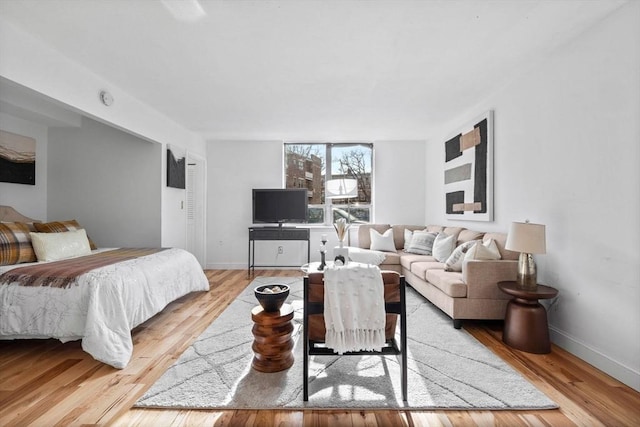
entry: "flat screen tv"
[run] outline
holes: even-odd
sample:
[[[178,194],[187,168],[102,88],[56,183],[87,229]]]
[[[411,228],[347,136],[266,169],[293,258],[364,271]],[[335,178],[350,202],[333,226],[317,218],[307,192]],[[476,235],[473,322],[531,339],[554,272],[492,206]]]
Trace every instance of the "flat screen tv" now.
[[[269,223],[273,224],[294,223],[304,223],[308,221],[308,195],[306,189],[253,189],[252,194],[253,218],[253,223]]]

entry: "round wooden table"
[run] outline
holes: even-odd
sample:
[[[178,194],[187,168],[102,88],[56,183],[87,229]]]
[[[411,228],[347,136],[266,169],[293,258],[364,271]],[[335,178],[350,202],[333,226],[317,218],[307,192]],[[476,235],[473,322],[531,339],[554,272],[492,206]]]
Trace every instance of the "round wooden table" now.
[[[544,354],[551,351],[546,310],[537,300],[554,298],[558,293],[557,289],[547,286],[538,284],[536,288],[531,290],[522,288],[514,281],[504,281],[498,283],[498,287],[504,292],[514,297],[507,305],[504,323],[503,342],[512,347],[529,353]]]
[[[265,312],[262,307],[258,305],[252,309],[251,314],[254,325],[252,331],[254,338],[254,342],[252,346],[254,353],[254,357],[252,361],[252,367],[261,372],[277,372],[287,369],[292,366],[294,360],[292,352],[294,345],[291,335],[294,328],[292,322],[294,311],[291,304],[283,304],[280,310],[275,312]]]

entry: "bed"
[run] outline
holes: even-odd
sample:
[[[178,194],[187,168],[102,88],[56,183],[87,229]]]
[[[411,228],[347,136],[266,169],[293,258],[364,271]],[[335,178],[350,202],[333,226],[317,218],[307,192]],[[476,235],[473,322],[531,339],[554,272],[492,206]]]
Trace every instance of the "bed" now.
[[[174,248],[125,249],[113,248],[95,248],[85,255],[49,261],[34,260],[29,251],[32,242],[23,235],[21,241],[14,244],[21,257],[21,262],[7,264],[7,239],[0,230],[0,260],[5,259],[0,268],[0,339],[21,339],[54,338],[64,342],[82,339],[82,349],[99,361],[120,369],[126,367],[133,353],[131,330],[164,309],[169,303],[191,292],[209,290],[209,283],[201,267],[194,256],[185,250]],[[6,207],[0,206],[0,229],[15,228],[23,231],[27,223],[32,228],[34,224],[43,225],[17,213],[7,214]],[[51,274],[46,271],[71,271],[71,264],[80,266],[78,275],[61,279],[61,275]],[[34,270],[45,271],[37,278],[26,278]],[[56,238],[66,236],[77,230],[68,230],[59,232]],[[84,262],[96,267],[82,273]],[[77,221],[65,221],[73,224]]]

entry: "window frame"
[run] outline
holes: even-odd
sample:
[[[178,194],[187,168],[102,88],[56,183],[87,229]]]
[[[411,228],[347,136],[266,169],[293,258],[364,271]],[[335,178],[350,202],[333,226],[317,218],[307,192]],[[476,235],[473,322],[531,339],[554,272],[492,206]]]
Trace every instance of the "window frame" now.
[[[351,208],[360,209],[365,209],[368,213],[368,220],[357,223],[372,223],[374,209],[373,205],[374,171],[374,144],[370,142],[359,141],[355,142],[308,142],[286,141],[283,144],[283,188],[294,188],[292,187],[287,187],[287,172],[289,164],[287,157],[289,151],[287,146],[322,146],[324,151],[322,160],[324,163],[320,169],[320,175],[323,180],[322,193],[322,197],[325,203],[309,203],[309,209],[321,209],[323,218],[321,222],[308,222],[309,225],[330,226],[334,223],[334,215],[335,209],[343,209],[350,213]],[[351,203],[348,199],[327,199],[323,197],[327,190],[327,181],[336,177],[355,178],[359,181],[358,190],[360,193],[360,180],[366,177],[358,177],[353,170],[341,170],[333,171],[333,161],[334,148],[346,148],[362,146],[370,150],[370,156],[365,162],[364,171],[363,175],[368,176],[369,183],[367,187],[369,191],[368,201]],[[345,200],[341,203],[335,203],[339,200]],[[296,164],[301,160],[297,159]],[[367,171],[367,164],[370,171]]]

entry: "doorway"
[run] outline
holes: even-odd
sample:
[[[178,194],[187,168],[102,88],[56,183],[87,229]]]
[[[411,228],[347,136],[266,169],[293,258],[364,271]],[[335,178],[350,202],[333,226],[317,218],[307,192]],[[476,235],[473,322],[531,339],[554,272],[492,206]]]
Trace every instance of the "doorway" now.
[[[186,244],[187,250],[193,254],[204,270],[206,264],[206,174],[206,160],[198,155],[191,153],[187,153],[186,187],[187,221]]]

